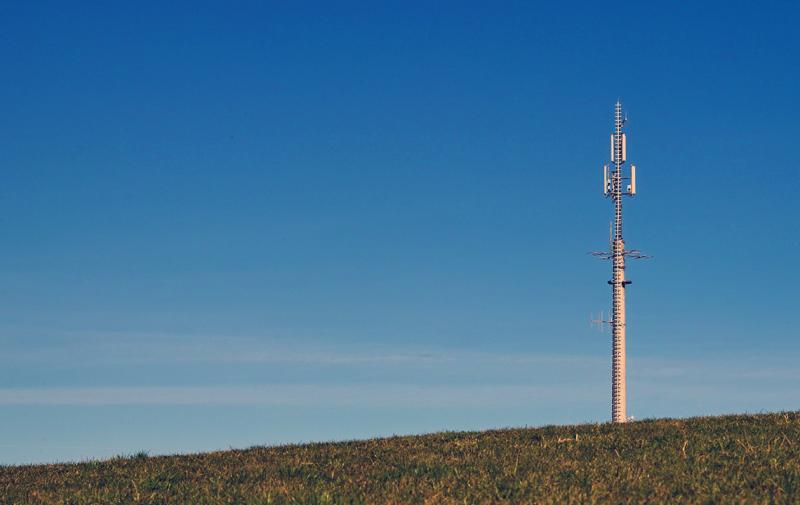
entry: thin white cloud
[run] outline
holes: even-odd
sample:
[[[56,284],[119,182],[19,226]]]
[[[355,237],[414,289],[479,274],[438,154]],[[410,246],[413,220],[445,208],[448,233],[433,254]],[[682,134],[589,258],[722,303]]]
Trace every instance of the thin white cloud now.
[[[0,389],[0,405],[260,405],[293,406],[454,407],[494,407],[515,405],[520,403],[585,401],[597,398],[602,393],[600,388],[539,387],[529,386],[440,386],[356,384],[352,385],[269,385],[247,386],[173,387],[22,388]]]
[[[162,364],[249,364],[357,366],[419,366],[447,364],[468,366],[495,365],[546,366],[550,365],[591,366],[603,364],[606,359],[596,356],[557,354],[517,354],[378,345],[368,347],[363,345],[347,347],[303,341],[293,342],[277,339],[212,336],[200,336],[137,334],[89,334],[57,338],[50,346],[33,348],[28,347],[6,348],[0,355],[0,362],[39,365],[53,362],[63,364],[67,358],[81,365],[112,365],[116,366]]]

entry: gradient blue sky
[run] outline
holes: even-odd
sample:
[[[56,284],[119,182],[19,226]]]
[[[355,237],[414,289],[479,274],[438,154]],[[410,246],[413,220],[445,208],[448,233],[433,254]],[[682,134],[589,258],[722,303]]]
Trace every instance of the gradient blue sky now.
[[[609,265],[585,254],[606,245],[611,205],[599,194],[614,103],[620,97],[629,114],[629,156],[638,166],[639,197],[626,201],[626,243],[656,257],[629,267],[629,405],[635,418],[800,409],[798,318],[798,158],[799,7],[794,2],[657,5],[648,3],[406,2],[245,2],[7,2],[0,6],[0,98],[0,463],[76,460],[146,450],[153,454],[442,430],[608,420],[610,335],[588,328],[588,315],[610,306]]]

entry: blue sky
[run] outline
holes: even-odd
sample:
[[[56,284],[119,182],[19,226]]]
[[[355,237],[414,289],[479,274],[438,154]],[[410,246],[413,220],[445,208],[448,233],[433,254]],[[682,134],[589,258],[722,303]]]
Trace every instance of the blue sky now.
[[[797,303],[798,189],[797,151],[800,38],[794,25],[800,9],[790,1],[757,8],[733,2],[697,5],[423,2],[335,3],[7,3],[1,6],[0,184],[0,463],[76,460],[146,450],[154,454],[443,430],[604,421],[609,417],[610,335],[588,328],[589,313],[610,308],[609,265],[585,255],[606,245],[611,204],[599,194],[614,103],[619,97],[628,112],[628,156],[637,166],[639,196],[625,202],[627,244],[655,257],[628,267],[629,413],[637,418],[798,409],[800,385]]]

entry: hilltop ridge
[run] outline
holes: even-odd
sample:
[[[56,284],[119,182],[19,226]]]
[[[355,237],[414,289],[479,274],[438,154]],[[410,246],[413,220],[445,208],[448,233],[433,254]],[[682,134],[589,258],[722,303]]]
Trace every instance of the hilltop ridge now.
[[[357,441],[264,447],[187,455],[149,457],[143,454],[98,462],[0,467],[0,503],[84,503],[232,503],[255,504],[306,503],[639,503],[648,502],[693,503],[726,502],[759,503],[797,503],[800,499],[800,412],[783,413],[637,421],[622,425],[600,424],[493,430],[480,432],[448,432]]]

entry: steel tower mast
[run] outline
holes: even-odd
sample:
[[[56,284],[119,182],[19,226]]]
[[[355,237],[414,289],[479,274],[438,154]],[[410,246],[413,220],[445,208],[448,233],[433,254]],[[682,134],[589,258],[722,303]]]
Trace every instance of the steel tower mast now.
[[[612,279],[608,282],[612,287],[612,312],[611,319],[607,321],[600,320],[594,321],[601,324],[607,323],[612,327],[612,422],[619,423],[627,421],[626,346],[626,288],[631,282],[625,278],[625,257],[637,259],[647,258],[637,250],[626,250],[623,235],[622,204],[623,196],[634,196],[636,192],[636,167],[631,165],[629,177],[623,174],[623,166],[626,161],[626,134],[622,131],[627,118],[623,117],[621,102],[615,104],[614,115],[614,130],[610,138],[610,154],[612,166],[610,172],[608,164],[604,168],[604,194],[612,200],[614,211],[614,217],[610,239],[610,250],[606,252],[596,252],[590,254],[606,259],[612,260]],[[628,183],[623,187],[623,180]]]

